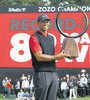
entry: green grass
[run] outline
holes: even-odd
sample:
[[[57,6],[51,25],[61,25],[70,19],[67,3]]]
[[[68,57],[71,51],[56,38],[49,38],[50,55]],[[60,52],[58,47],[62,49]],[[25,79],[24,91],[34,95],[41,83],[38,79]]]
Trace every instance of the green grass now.
[[[74,100],[90,100],[90,96],[85,96],[87,97],[79,97],[75,99],[71,99]],[[59,100],[63,100],[65,99],[61,99]],[[68,100],[69,100],[69,99],[68,98]]]
[[[16,100],[14,99],[3,98],[3,96],[4,95],[0,94],[0,100]]]
[[[74,100],[90,100],[90,96],[85,96],[87,97],[79,97],[76,99],[71,99]],[[3,96],[4,95],[0,94],[0,100],[16,100],[14,99],[3,98]],[[65,99],[61,99],[59,100],[63,100]],[[68,98],[68,100],[69,100],[69,99]]]

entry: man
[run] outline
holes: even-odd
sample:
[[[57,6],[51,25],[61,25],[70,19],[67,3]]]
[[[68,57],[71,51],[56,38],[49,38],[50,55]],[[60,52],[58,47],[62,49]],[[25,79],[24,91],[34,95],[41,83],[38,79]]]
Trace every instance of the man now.
[[[3,92],[4,96],[2,97],[5,97],[7,93],[7,85],[8,77],[5,77],[5,80],[4,78],[2,82],[3,88]]]
[[[30,100],[30,93],[26,91],[23,93],[23,99],[21,100]]]
[[[20,83],[18,79],[16,79],[15,88],[15,92],[17,98],[17,95],[20,90]]]
[[[29,82],[30,85],[31,83],[31,75],[29,75],[28,74],[27,79]]]
[[[87,77],[86,79],[85,74],[82,74],[81,76],[80,83],[81,88],[82,87],[86,87],[88,82]]]
[[[24,73],[23,73],[20,78],[19,80],[20,84],[20,89],[21,87],[23,79],[24,81],[25,75]]]
[[[76,99],[75,91],[74,90],[74,86],[75,88],[73,81],[73,76],[70,76],[70,79],[68,83],[69,89],[69,99],[72,100],[72,95],[73,97],[74,98]]]
[[[68,85],[66,81],[66,78],[64,77],[62,78],[61,87],[61,91],[63,91],[64,100],[67,100],[67,94],[69,89]]]
[[[45,14],[41,14],[38,18],[37,23],[39,27],[39,30],[34,33],[31,37],[29,42],[31,54],[32,56],[32,64],[34,68],[35,72],[34,78],[35,94],[35,100],[56,100],[56,96],[58,87],[58,81],[56,73],[56,67],[55,60],[58,60],[62,58],[64,58],[68,55],[63,54],[63,52],[59,53],[60,54],[55,54],[54,41],[53,37],[47,33],[47,31],[49,27],[49,20],[50,20],[48,16]]]
[[[11,90],[12,86],[11,82],[11,78],[10,77],[7,83],[7,92],[8,92],[6,97],[12,98],[11,97]]]
[[[81,92],[81,96],[86,96],[86,87],[88,86],[88,82],[87,77],[86,79],[84,72],[81,76],[80,82]]]
[[[22,100],[23,99],[23,95],[24,93],[22,89],[20,89],[20,93],[19,91],[16,99],[17,100]]]
[[[25,91],[29,92],[30,85],[28,79],[27,81],[27,77],[24,77],[24,80],[22,82],[22,88],[25,93]]]

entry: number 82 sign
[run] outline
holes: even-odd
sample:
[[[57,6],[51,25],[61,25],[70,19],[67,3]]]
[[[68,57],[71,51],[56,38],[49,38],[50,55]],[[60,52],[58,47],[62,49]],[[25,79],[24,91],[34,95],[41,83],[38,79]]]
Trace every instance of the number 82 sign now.
[[[14,61],[19,62],[26,62],[31,59],[30,48],[29,47],[29,43],[30,35],[29,35],[25,33],[19,33],[15,34],[11,39],[11,41],[12,49],[10,51],[10,56]]]

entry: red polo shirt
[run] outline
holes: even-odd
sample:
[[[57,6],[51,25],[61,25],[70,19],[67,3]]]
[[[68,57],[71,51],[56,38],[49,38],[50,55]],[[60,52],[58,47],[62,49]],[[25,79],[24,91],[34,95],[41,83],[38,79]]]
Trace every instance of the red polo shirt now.
[[[7,88],[11,88],[12,86],[12,85],[9,80],[7,83]]]
[[[34,53],[40,51],[42,51],[42,49],[36,36],[31,36],[30,40],[29,41],[29,46],[33,54]],[[45,35],[41,32],[38,30],[40,33],[47,37],[47,35]]]

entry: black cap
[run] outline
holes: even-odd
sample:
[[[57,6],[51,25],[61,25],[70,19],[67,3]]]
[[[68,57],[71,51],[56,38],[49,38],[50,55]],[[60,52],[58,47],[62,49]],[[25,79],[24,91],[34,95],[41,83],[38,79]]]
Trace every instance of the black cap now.
[[[49,18],[46,14],[42,14],[38,17],[37,21],[40,22],[38,21],[50,20]]]

